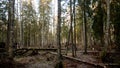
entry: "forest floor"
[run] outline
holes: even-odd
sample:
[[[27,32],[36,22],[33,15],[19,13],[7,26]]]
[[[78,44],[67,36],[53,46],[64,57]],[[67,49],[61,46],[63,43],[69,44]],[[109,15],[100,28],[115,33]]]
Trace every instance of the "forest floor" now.
[[[55,66],[57,62],[57,57],[54,56],[49,54],[43,55],[44,54],[40,55],[31,56],[23,57],[18,58],[20,57],[15,58],[15,61],[20,63],[25,65],[24,66],[24,68],[56,68],[55,67]],[[77,57],[76,58],[86,62],[95,63],[96,64],[101,62],[92,55],[88,54],[83,54],[83,53],[78,51],[77,53]],[[63,59],[64,68],[96,68],[94,67],[80,63],[75,62],[65,59],[64,61]],[[69,53],[68,56],[71,56],[71,53]],[[21,67],[18,68],[23,68],[23,66]]]
[[[57,57],[54,55],[52,55],[48,53],[43,53],[41,54],[32,56],[28,56],[20,57],[19,56],[14,58],[16,65],[15,67],[18,68],[55,68],[55,66],[57,62]],[[88,65],[83,64],[81,63],[82,64],[75,62],[65,59],[64,61],[63,59],[64,68],[95,68],[93,67],[92,67]],[[99,63],[99,60],[94,57],[93,55],[87,54],[83,54],[83,53],[78,51],[77,53],[77,57],[75,57],[83,61],[88,62],[95,63]],[[71,56],[71,53],[69,53],[68,56]],[[11,68],[13,67],[8,67]],[[4,68],[3,66],[2,68]]]
[[[53,63],[54,65],[53,61],[46,61],[45,58],[38,55],[39,56],[26,57],[24,57],[17,59],[17,63],[18,62],[25,65],[24,66],[24,67],[23,66],[19,68],[53,68],[54,68],[54,67]]]
[[[56,57],[51,55],[48,53],[43,53],[41,54],[40,54],[32,56],[21,57],[17,57],[16,56],[15,61],[21,63],[19,64],[24,64],[24,67],[25,68],[54,68],[56,60]],[[19,67],[22,68],[23,68],[23,67]],[[52,57],[52,58],[51,59],[51,57]]]
[[[95,65],[102,63],[100,59],[95,57],[97,57],[97,55],[91,54],[83,54],[83,52],[79,51],[78,50],[77,55],[75,58],[78,58],[76,59],[80,60],[84,62],[87,62],[93,64],[97,64]],[[68,68],[97,68],[91,65],[87,65],[83,63],[74,62],[69,60],[64,60],[65,67]],[[72,54],[70,53],[67,55],[72,57]]]

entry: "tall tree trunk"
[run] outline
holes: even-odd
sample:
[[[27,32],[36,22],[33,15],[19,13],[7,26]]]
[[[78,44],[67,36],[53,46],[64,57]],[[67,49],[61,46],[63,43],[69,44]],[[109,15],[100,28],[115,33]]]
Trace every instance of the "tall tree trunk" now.
[[[75,4],[76,0],[74,0],[73,10],[74,18],[73,16],[74,26],[74,53],[76,57],[76,15],[75,8]]]
[[[110,0],[106,0],[107,8],[107,19],[105,32],[105,47],[107,51],[107,48],[109,44],[110,39],[109,34],[110,30],[109,32],[110,28]]]
[[[87,26],[86,13],[86,0],[84,0],[84,6],[83,10],[84,8],[83,13],[83,30],[84,32],[83,31],[84,37],[84,54],[87,54]]]
[[[31,27],[30,29],[31,25],[29,23],[28,26],[29,24],[28,29],[28,38],[27,43],[27,47],[30,47],[30,31]]]
[[[8,29],[7,36],[7,43],[9,55],[10,58],[13,58],[13,50],[14,38],[13,39],[14,31],[14,8],[15,0],[9,0],[9,4],[8,17],[8,26],[6,27],[8,27],[7,31]]]
[[[24,47],[24,34],[23,23],[22,19],[22,17],[23,19],[22,14],[20,14],[20,47]],[[20,0],[20,9],[21,13],[23,10],[22,5],[22,1]]]
[[[110,39],[109,35],[111,34],[109,34],[110,30],[109,32],[110,28],[110,0],[106,0],[107,7],[106,11],[107,9],[107,19],[106,17],[107,21],[106,19],[105,32],[105,36],[104,34],[105,38],[104,36],[105,40],[105,43],[104,50],[107,51],[109,44]]]
[[[57,30],[57,39],[58,51],[58,57],[61,62],[61,40],[60,36],[61,32],[61,0],[58,0],[58,17]]]
[[[73,0],[70,0],[70,22],[71,20],[70,27],[70,35],[71,41],[72,51],[72,55],[74,58],[75,54],[74,56],[74,50],[73,37],[73,6],[72,8],[73,4]]]

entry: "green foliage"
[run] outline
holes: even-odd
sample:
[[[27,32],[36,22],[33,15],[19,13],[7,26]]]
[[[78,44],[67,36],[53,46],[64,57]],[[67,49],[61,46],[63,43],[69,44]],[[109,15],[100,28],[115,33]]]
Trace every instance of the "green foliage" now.
[[[0,41],[5,41],[6,39],[6,28],[7,26],[6,27],[7,17],[7,5],[6,7],[7,3],[7,0],[0,0]]]
[[[66,38],[67,40],[68,34],[68,30],[69,32],[68,27],[69,26],[63,25],[61,31],[62,31],[61,34],[63,36],[61,36],[64,40]]]
[[[3,0],[5,1],[0,1],[0,20],[3,20],[5,23],[6,19],[6,14],[7,10],[6,6],[7,4],[7,0]]]
[[[90,8],[91,3],[91,0],[86,0],[85,4],[85,8],[84,8],[83,4],[84,6],[84,0],[78,0],[79,5],[83,11],[85,9],[86,11],[85,12],[87,17],[91,17],[93,12],[92,11],[91,6]]]
[[[24,31],[23,34],[24,32],[24,41],[25,45],[30,45],[30,40],[34,38],[35,36],[35,34],[37,30],[38,26],[36,25],[37,23],[37,18],[35,9],[34,9],[32,4],[31,1],[29,5],[25,0],[22,5],[23,5],[22,8],[23,6],[22,11],[22,24],[23,22],[22,26],[23,25],[22,27]],[[32,37],[31,38],[31,36],[32,36]],[[34,41],[34,43],[35,43],[35,42]]]
[[[50,35],[50,33],[53,33],[49,31],[53,30],[50,28],[53,27],[54,30],[54,27],[53,27],[54,25],[52,23],[54,22],[51,21],[51,16],[52,16],[51,10],[52,11],[52,6],[51,5],[52,0],[41,0],[39,1],[40,5],[39,5],[39,15],[41,16],[39,17],[39,21],[41,25],[41,28],[40,29],[42,30],[40,32],[41,32],[41,36],[42,37],[41,40],[43,42],[43,44],[46,44],[46,42],[49,42],[50,41],[49,38],[50,38],[49,35]],[[53,39],[51,38],[52,41]],[[52,24],[52,25],[51,24]]]
[[[95,16],[94,14],[93,18],[93,23],[92,27],[94,36],[96,39],[101,40],[102,37],[103,39],[103,27],[104,19],[103,21],[104,14],[102,13],[104,13],[103,9],[105,9],[101,7],[101,3],[99,1],[99,3],[95,10],[94,11]]]
[[[111,19],[112,23],[114,26],[114,36],[115,40],[116,50],[120,50],[120,41],[119,43],[120,37],[120,18],[119,20],[120,16],[120,11],[119,13],[120,9],[120,1],[116,0],[114,0],[111,2],[111,6],[110,6],[112,10],[110,10],[111,14]]]

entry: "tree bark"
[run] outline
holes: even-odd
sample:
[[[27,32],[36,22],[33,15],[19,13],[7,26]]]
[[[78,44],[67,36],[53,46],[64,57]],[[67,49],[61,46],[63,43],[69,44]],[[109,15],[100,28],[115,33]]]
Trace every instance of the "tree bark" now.
[[[73,0],[70,0],[70,36],[71,40],[72,52],[72,56],[75,57],[74,50],[73,37]]]
[[[109,44],[110,38],[109,36],[111,35],[109,35],[110,33],[109,29],[110,31],[110,0],[106,0],[107,8],[107,19],[105,32],[105,48],[107,48]]]
[[[13,50],[14,38],[13,39],[14,33],[14,8],[15,0],[9,0],[9,4],[8,15],[8,20],[7,33],[7,47],[8,45],[9,58],[13,58]]]
[[[83,13],[83,29],[84,33],[83,31],[84,37],[84,54],[87,54],[87,45],[88,47],[87,42],[87,26],[86,13],[86,0],[84,0],[84,6],[83,10],[84,8]]]
[[[61,32],[61,0],[58,0],[58,17],[57,30],[57,39],[58,51],[58,58],[60,62],[61,60],[61,40],[60,36]]]
[[[76,0],[74,0],[73,11],[73,15],[74,27],[74,56],[76,56],[76,17],[75,4]]]

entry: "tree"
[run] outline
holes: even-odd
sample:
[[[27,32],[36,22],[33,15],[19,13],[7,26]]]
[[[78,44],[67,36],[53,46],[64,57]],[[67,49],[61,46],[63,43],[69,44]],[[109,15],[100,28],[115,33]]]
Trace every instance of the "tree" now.
[[[103,6],[102,8],[102,1],[100,1],[102,0],[98,1],[98,5],[94,5],[92,6],[97,6],[93,11],[93,15],[94,13],[93,18],[93,22],[92,26],[94,39],[96,40],[95,43],[99,43],[95,45],[97,46],[98,44],[102,46],[105,44],[103,44],[104,42],[103,43],[104,37],[104,27],[103,29],[104,25],[104,20],[105,16],[104,12],[105,13]],[[100,40],[100,42],[96,42],[99,41]],[[95,3],[95,2],[94,1],[94,3]]]
[[[76,0],[74,0],[73,3],[73,16],[74,28],[74,56],[76,56],[76,10],[75,12],[76,8],[75,9],[76,4],[75,6]]]
[[[8,57],[13,58],[13,50],[14,38],[13,37],[14,33],[13,28],[14,30],[14,8],[15,0],[9,0],[9,4],[8,13],[8,19],[7,32],[7,43],[8,47],[9,51],[8,49],[9,55],[10,56]]]
[[[116,48],[115,48],[118,52],[120,49],[120,41],[119,43],[120,37],[120,21],[119,16],[120,18],[120,11],[119,13],[120,9],[120,1],[118,0],[112,0],[110,6],[110,7],[113,9],[109,11],[111,12],[110,15],[111,18],[110,19],[112,23],[114,26],[114,40]]]
[[[110,34],[109,36],[110,30],[109,32],[110,28],[110,0],[106,0],[107,7],[106,12],[107,10],[107,18],[105,19],[107,19],[106,23],[105,36],[105,42],[106,46],[105,44],[106,51],[108,46],[109,46],[110,38]]]
[[[87,26],[86,13],[86,0],[84,0],[84,4],[82,5],[84,5],[83,16],[84,17],[83,20],[83,29],[84,33],[83,31],[84,37],[84,52],[86,55],[87,51]]]
[[[45,45],[47,45],[51,42],[48,41],[49,37],[49,35],[50,31],[49,33],[50,29],[51,25],[50,27],[51,21],[50,22],[51,16],[52,15],[51,12],[52,11],[51,4],[52,0],[45,0],[47,1],[43,0],[39,0],[41,1],[38,3],[40,3],[39,7],[39,11],[40,17],[39,18],[39,22],[41,25],[41,30],[40,34],[41,32],[41,37],[40,38],[42,47]]]
[[[37,16],[36,16],[36,12],[35,9],[33,9],[33,6],[30,0],[30,3],[28,3],[24,1],[22,5],[22,25],[21,25],[23,29],[22,31],[23,31],[23,34],[24,36],[23,37],[24,39],[23,41],[26,48],[27,47],[32,45],[36,45],[36,32],[37,32],[37,28],[39,27],[37,26]],[[23,31],[24,30],[24,31]]]
[[[59,63],[61,63],[61,57],[62,59],[61,50],[61,36],[60,38],[61,32],[61,0],[58,0],[58,10],[59,8],[58,12],[58,16],[57,19],[58,17],[57,28],[57,40],[58,52]]]
[[[73,11],[72,9],[73,7],[72,8],[73,3],[72,0],[70,0],[70,34],[69,32],[70,36],[70,44],[72,48],[72,55],[74,58],[74,54],[73,43],[73,13],[72,15]]]

